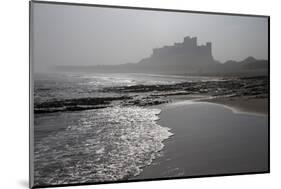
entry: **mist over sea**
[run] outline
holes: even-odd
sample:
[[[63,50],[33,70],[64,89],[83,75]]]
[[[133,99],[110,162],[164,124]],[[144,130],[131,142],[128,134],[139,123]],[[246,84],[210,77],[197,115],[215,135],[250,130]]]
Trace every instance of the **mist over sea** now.
[[[64,3],[46,3],[30,1],[30,48],[30,183],[30,187],[44,187],[113,182],[222,175],[269,172],[269,63],[269,17],[225,14],[215,14],[172,11],[160,11],[130,8],[115,8],[92,5],[82,6]]]

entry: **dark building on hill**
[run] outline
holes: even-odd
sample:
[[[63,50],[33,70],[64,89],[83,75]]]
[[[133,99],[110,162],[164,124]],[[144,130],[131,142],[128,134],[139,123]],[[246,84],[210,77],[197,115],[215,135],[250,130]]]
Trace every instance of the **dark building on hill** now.
[[[144,59],[140,61],[140,64],[161,65],[163,66],[168,65],[174,66],[195,67],[209,65],[214,63],[215,62],[212,55],[212,44],[209,42],[206,43],[206,45],[197,45],[197,38],[195,37],[185,37],[183,42],[181,43],[175,43],[174,45],[170,46],[165,46],[161,48],[159,48],[153,49],[153,51],[152,55],[148,58]]]

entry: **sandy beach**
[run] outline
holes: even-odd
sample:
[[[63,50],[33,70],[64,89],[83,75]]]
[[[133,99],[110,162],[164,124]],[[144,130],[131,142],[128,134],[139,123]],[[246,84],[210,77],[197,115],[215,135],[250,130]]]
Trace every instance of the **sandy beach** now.
[[[226,99],[207,100],[210,102],[190,101],[190,100],[172,103],[162,106],[162,111],[158,123],[163,126],[171,128],[171,131],[174,135],[163,143],[166,145],[162,151],[162,156],[154,160],[152,164],[144,168],[142,173],[133,179],[142,179],[165,178],[177,177],[200,176],[223,174],[248,173],[268,172],[268,131],[267,100],[263,99],[253,99],[248,101],[245,99],[230,99],[232,100]]]

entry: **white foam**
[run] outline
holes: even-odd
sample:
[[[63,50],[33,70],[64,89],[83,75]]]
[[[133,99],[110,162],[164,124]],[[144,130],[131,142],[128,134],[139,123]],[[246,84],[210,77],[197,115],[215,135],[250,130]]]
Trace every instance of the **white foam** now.
[[[159,109],[149,109],[137,107],[116,107],[112,108],[79,112],[79,119],[76,124],[70,125],[67,130],[59,132],[54,135],[48,136],[35,145],[35,154],[35,183],[51,184],[95,182],[121,180],[128,177],[137,175],[142,171],[142,167],[151,164],[152,160],[160,155],[159,151],[165,146],[161,143],[172,135],[168,128],[160,126],[155,121],[159,119],[157,115],[162,111]],[[74,123],[73,119],[68,121]]]

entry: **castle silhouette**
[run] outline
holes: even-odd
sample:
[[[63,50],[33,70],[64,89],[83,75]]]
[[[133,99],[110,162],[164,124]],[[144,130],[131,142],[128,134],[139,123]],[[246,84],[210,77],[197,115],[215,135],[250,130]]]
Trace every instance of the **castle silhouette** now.
[[[175,65],[173,66],[184,65],[189,67],[196,66],[194,65],[199,66],[209,65],[215,63],[215,62],[212,55],[212,43],[208,42],[204,45],[198,45],[197,42],[197,37],[191,37],[187,36],[182,43],[174,43],[174,45],[170,46],[165,46],[161,48],[157,48],[153,49],[153,52],[151,56],[147,58],[143,59],[139,62],[140,64],[161,65],[165,66],[166,65]]]

